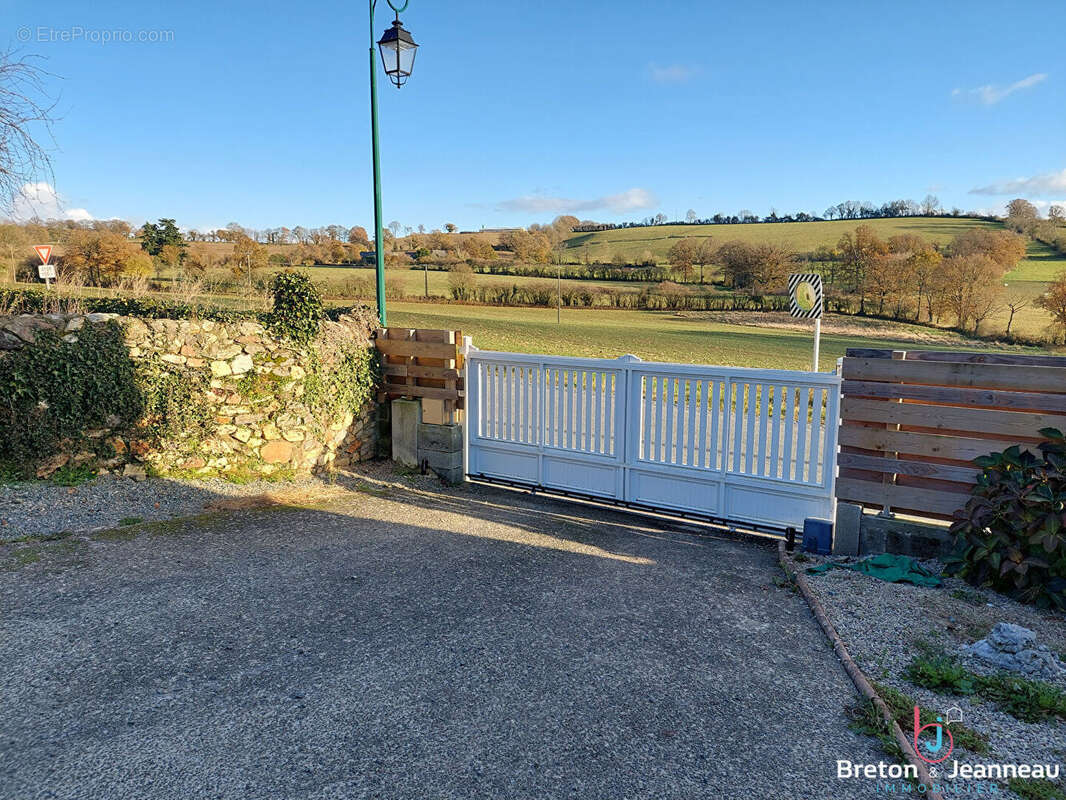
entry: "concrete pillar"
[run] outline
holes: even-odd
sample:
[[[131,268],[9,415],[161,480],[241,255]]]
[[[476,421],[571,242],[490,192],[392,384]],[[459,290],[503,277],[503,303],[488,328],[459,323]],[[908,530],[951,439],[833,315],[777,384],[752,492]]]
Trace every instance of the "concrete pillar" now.
[[[832,554],[844,556],[856,556],[860,554],[860,534],[863,511],[860,505],[850,503],[838,502],[833,535]]]
[[[420,464],[425,462],[431,470],[447,483],[452,484],[461,483],[465,477],[463,465],[463,427],[458,424],[441,424],[423,423],[418,426],[418,458]]]
[[[421,400],[394,399],[391,404],[391,440],[392,444],[391,453],[392,460],[405,466],[414,468],[419,466],[418,451],[418,432],[421,421]]]

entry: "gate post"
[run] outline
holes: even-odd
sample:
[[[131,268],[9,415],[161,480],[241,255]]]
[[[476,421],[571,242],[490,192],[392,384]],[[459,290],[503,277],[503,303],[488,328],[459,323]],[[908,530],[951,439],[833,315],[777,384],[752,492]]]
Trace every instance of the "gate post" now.
[[[641,379],[633,374],[633,366],[643,362],[640,358],[632,354],[625,354],[617,359],[621,367],[619,374],[623,384],[620,388],[621,405],[620,424],[620,442],[616,443],[620,460],[620,485],[617,492],[619,500],[625,501],[629,499],[629,468],[639,459],[641,392]],[[637,432],[630,431],[631,420],[636,419]]]
[[[464,413],[461,418],[462,432],[462,476],[461,480],[465,482],[470,473],[469,452],[469,442],[472,429],[476,429],[479,424],[479,395],[476,380],[477,370],[475,370],[475,381],[470,381],[470,357],[477,349],[472,343],[472,337],[464,334],[460,351],[463,357],[462,366],[462,373],[465,396]]]

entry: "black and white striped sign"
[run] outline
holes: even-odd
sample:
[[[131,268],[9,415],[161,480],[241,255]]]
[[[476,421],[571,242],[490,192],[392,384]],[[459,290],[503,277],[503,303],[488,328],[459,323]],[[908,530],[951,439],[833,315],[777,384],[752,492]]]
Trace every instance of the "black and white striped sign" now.
[[[808,319],[820,319],[823,314],[823,292],[822,279],[819,274],[791,274],[788,283],[790,301],[789,308],[791,316]]]

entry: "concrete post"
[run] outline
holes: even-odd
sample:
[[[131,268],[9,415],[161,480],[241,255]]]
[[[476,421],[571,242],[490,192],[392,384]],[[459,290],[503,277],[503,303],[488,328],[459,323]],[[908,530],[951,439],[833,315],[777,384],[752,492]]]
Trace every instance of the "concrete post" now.
[[[396,462],[412,468],[419,466],[418,452],[418,432],[421,421],[421,400],[394,399],[391,404],[391,421],[392,459]]]

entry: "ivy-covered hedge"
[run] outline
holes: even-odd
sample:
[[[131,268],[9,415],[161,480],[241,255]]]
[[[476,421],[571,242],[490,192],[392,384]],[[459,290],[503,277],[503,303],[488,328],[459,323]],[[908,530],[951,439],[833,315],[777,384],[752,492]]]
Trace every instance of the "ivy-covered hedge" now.
[[[63,449],[63,441],[80,439],[86,429],[113,427],[132,423],[143,416],[146,408],[144,386],[129,355],[120,326],[112,322],[105,325],[86,326],[72,342],[64,341],[56,331],[41,331],[37,336],[36,345],[9,353],[0,359],[0,459],[24,465]]]
[[[137,298],[117,297],[78,297],[73,299],[80,309],[88,313],[113,313],[125,316],[177,320],[194,318],[223,322],[234,322],[242,320],[253,320],[269,326],[274,320],[277,312],[273,310],[266,312],[243,309],[235,309],[198,303],[190,303],[152,296]],[[4,313],[21,314],[47,313],[56,309],[57,301],[61,307],[64,301],[53,292],[32,288],[0,288],[0,308]],[[335,321],[341,316],[359,310],[361,305],[321,309],[321,317]]]

